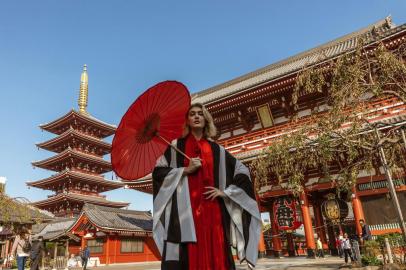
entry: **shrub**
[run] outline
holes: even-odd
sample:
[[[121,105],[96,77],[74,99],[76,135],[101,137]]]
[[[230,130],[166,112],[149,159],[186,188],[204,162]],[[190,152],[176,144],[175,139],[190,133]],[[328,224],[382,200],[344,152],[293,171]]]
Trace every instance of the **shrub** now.
[[[375,256],[370,256],[364,255],[361,257],[361,261],[364,266],[377,266],[382,265],[382,262]]]

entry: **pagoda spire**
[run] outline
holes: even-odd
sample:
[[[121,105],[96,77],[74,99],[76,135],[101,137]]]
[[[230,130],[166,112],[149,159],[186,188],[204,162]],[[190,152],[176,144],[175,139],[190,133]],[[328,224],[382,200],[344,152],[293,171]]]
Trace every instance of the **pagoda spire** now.
[[[80,89],[78,102],[79,112],[82,114],[88,114],[86,110],[88,101],[88,81],[87,66],[86,63],[83,67],[83,70],[81,74]]]

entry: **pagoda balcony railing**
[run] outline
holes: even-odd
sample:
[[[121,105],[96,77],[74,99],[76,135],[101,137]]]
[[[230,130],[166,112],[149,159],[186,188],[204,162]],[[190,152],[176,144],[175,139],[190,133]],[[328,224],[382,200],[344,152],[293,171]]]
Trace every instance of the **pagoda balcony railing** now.
[[[63,194],[70,195],[68,194],[75,195],[83,195],[96,197],[105,199],[106,197],[106,195],[102,195],[94,192],[86,192],[78,190],[72,189],[68,191],[60,191],[55,194],[52,194],[47,196],[48,198],[52,198],[57,196],[61,194]]]
[[[295,122],[291,121],[287,123],[277,125],[257,131],[251,132],[247,134],[239,135],[229,138],[224,139],[217,141],[232,153],[260,148],[269,145],[269,141],[275,140],[277,137],[294,132],[299,128],[306,125],[312,124],[312,117],[306,115]],[[371,102],[368,106],[369,111],[365,115],[370,118],[375,118],[398,115],[402,113],[406,110],[406,105],[398,100],[396,97],[390,98],[382,99]]]

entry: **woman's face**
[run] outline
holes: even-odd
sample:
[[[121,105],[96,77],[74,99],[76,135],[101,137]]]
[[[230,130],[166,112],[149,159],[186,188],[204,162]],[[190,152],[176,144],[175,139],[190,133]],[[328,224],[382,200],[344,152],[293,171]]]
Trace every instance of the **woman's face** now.
[[[205,126],[206,122],[203,114],[203,110],[201,108],[197,107],[193,107],[189,110],[188,117],[188,124],[191,129],[203,129]]]

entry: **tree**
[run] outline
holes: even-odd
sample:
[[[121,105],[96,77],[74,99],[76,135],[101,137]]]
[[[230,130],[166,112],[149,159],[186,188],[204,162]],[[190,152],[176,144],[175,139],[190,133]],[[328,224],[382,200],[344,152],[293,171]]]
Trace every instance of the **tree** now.
[[[18,225],[31,224],[37,222],[41,222],[45,218],[50,219],[51,217],[47,217],[39,211],[40,210],[31,206],[25,202],[21,202],[16,198],[12,198],[6,195],[4,191],[0,190],[0,225],[4,225],[7,227],[18,227]],[[0,187],[1,189],[5,189],[1,184]]]
[[[405,146],[402,140],[403,125],[393,125],[371,121],[370,117],[373,113],[373,102],[377,100],[394,98],[402,102],[406,102],[406,67],[405,63],[406,51],[406,46],[402,46],[394,51],[387,50],[384,44],[380,44],[375,47],[363,46],[361,40],[356,50],[320,65],[304,68],[298,75],[295,86],[291,94],[291,105],[294,112],[291,122],[303,122],[300,128],[280,137],[264,150],[263,154],[250,165],[255,177],[257,190],[266,185],[278,185],[284,183],[286,189],[297,195],[303,191],[306,174],[315,171],[319,171],[323,180],[333,182],[337,188],[338,192],[351,189],[355,185],[358,174],[362,170],[369,171],[378,170],[381,164],[378,148],[383,147],[389,167],[395,174],[400,175],[404,173],[405,163]],[[312,115],[304,119],[299,118],[298,113],[300,97],[305,95],[316,95],[322,97],[324,103],[313,108]],[[374,131],[379,130],[379,137]]]

